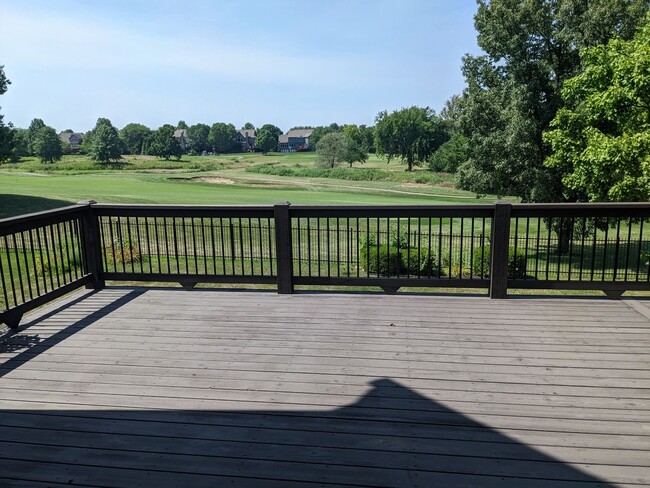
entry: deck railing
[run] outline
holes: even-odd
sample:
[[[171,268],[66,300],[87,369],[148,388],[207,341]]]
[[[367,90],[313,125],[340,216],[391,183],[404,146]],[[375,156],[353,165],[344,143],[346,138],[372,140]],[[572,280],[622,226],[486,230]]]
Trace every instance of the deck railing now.
[[[295,285],[378,286],[391,293],[402,287],[487,288],[492,298],[505,298],[509,288],[595,289],[615,296],[627,290],[650,290],[650,203],[597,204],[513,204],[410,206],[295,206],[285,202],[270,206],[111,205],[90,203],[0,221],[0,321],[16,327],[24,313],[82,285],[100,289],[106,281],[177,282],[189,289],[199,283],[276,284],[280,293],[291,293]]]

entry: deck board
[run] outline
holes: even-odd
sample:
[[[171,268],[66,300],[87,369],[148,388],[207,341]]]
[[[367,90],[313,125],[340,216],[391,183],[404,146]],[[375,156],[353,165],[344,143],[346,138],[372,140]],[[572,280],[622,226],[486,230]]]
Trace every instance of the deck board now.
[[[53,304],[27,319],[27,324],[0,344],[0,486],[37,486],[320,486],[650,486],[650,306],[643,300],[521,298],[506,300],[460,297],[309,294],[283,295],[261,292],[109,288],[96,293],[83,292],[61,304]]]

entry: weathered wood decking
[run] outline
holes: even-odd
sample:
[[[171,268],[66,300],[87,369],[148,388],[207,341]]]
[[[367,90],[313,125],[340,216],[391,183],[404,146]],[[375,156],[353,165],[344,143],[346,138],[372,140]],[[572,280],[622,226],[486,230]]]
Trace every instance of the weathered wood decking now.
[[[0,486],[57,486],[61,485],[186,487],[203,486],[512,486],[650,486],[650,301],[613,301],[590,299],[513,299],[493,302],[483,298],[364,295],[278,295],[274,293],[123,289],[85,293],[65,306],[54,306],[5,341],[0,352]]]

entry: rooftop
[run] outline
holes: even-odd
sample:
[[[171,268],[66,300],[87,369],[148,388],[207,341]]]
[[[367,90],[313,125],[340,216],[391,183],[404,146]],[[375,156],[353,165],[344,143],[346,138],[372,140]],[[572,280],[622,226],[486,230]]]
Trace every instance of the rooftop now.
[[[24,318],[22,326],[7,336],[0,347],[0,485],[23,486],[270,486],[577,486],[636,486],[650,484],[650,302],[644,299],[518,298],[491,300],[483,297],[304,293],[285,295],[262,292],[128,288],[79,291]]]

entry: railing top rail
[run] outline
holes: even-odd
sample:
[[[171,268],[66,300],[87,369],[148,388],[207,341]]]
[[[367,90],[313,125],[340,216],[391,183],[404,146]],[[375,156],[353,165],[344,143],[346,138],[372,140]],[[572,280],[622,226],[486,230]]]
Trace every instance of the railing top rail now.
[[[138,204],[92,204],[93,211],[96,215],[103,216],[166,217],[212,217],[219,216],[246,217],[273,217],[273,205],[194,205],[190,204],[162,205]]]
[[[596,203],[534,203],[512,204],[512,217],[650,217],[650,202],[598,202]]]
[[[86,212],[89,208],[89,204],[76,204],[56,209],[43,211],[2,219],[0,219],[0,236],[7,235],[26,230],[46,225],[63,221],[69,216],[75,214],[80,214]]]
[[[492,217],[494,210],[494,204],[464,204],[462,205],[344,205],[291,205],[290,209],[292,217],[412,217]]]

